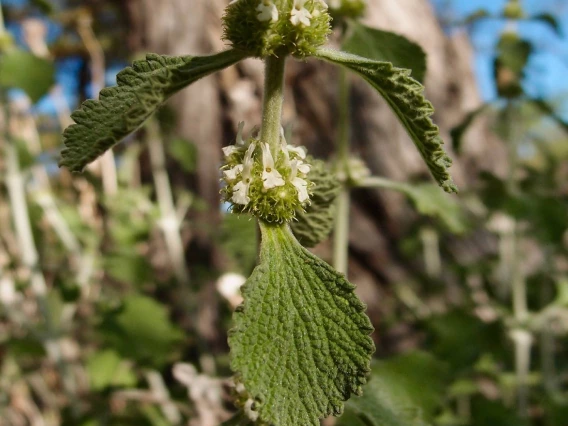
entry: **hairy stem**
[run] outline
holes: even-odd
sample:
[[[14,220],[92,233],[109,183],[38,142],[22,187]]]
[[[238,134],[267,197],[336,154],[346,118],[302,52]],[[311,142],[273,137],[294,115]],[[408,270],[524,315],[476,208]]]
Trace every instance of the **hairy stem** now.
[[[284,82],[284,78],[286,57],[269,56],[265,58],[265,81],[262,118],[261,139],[263,143],[268,143],[274,155],[278,151],[279,147],[281,130],[281,120],[283,104]]]
[[[336,202],[336,214],[334,227],[333,252],[333,264],[336,270],[347,275],[348,271],[349,226],[350,199],[349,188],[345,182]],[[339,76],[339,117],[337,147],[337,166],[344,171],[346,176],[348,176],[349,145],[350,133],[349,92],[349,84],[346,70],[341,69]]]

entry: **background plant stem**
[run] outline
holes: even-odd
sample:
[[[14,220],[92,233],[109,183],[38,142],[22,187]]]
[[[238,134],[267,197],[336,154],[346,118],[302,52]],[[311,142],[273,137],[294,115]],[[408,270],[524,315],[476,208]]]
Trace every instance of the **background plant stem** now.
[[[348,184],[344,183],[336,202],[336,214],[334,227],[333,252],[333,264],[336,270],[347,275],[348,271],[349,226],[350,197]],[[348,166],[349,154],[350,125],[349,102],[349,83],[347,73],[343,68],[339,72],[339,97],[338,101],[339,115],[337,147],[337,166],[348,178],[349,174]]]

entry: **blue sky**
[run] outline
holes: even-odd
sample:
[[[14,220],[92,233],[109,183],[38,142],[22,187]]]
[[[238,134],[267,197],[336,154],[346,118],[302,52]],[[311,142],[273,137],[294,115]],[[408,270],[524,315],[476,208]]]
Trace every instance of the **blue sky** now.
[[[527,73],[525,84],[526,91],[532,96],[550,98],[560,98],[568,94],[568,2],[564,0],[524,0],[522,3],[528,15],[533,15],[548,12],[558,16],[561,25],[562,37],[560,37],[547,25],[537,22],[523,22],[519,24],[519,32],[534,44],[536,53],[532,56]],[[479,22],[473,26],[469,32],[476,52],[475,69],[480,89],[485,100],[493,100],[496,95],[493,79],[493,70],[494,48],[499,36],[505,25],[505,21],[488,19]],[[458,20],[467,16],[481,8],[485,9],[493,14],[498,14],[505,4],[506,0],[431,0],[434,5],[440,13]]]

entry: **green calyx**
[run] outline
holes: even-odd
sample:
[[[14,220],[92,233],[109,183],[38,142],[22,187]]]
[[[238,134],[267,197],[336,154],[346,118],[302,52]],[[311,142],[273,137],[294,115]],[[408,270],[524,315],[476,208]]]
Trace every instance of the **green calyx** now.
[[[361,17],[364,13],[366,9],[367,4],[366,0],[327,0],[327,4],[329,5],[329,10],[330,14],[334,20],[349,19],[355,19]]]
[[[228,5],[223,18],[224,30],[223,38],[231,43],[233,47],[253,56],[260,57],[287,55],[289,54],[299,58],[303,58],[314,54],[315,50],[325,44],[331,31],[330,24],[331,18],[327,10],[327,4],[322,0],[237,0]]]
[[[244,142],[241,136],[242,124],[236,144],[225,148],[226,164],[221,168],[225,185],[221,192],[225,201],[231,203],[231,210],[235,213],[249,213],[268,223],[281,224],[293,220],[298,211],[302,212],[309,203],[313,184],[307,176],[311,168],[310,164],[304,162],[305,156],[305,149],[287,145],[283,137],[277,152],[272,152],[268,145],[253,137]]]

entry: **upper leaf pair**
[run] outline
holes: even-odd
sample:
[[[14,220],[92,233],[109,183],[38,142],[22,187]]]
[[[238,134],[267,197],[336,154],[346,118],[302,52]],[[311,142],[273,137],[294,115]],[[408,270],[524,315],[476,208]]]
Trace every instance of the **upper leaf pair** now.
[[[68,128],[64,134],[65,147],[60,164],[74,171],[81,171],[85,166],[139,127],[164,102],[173,94],[199,79],[257,54],[244,46],[234,44],[234,48],[212,56],[198,57],[189,56],[173,57],[148,54],[146,60],[136,62],[130,67],[122,71],[117,78],[118,86],[102,90],[99,101],[88,100],[72,116],[76,123]],[[410,75],[410,70],[394,67],[391,61],[415,68],[418,79],[423,77],[423,64],[415,64],[410,57],[403,55],[410,51],[423,60],[423,52],[413,44],[405,41],[402,37],[388,33],[368,30],[360,26],[346,46],[349,50],[379,57],[386,60],[371,59],[318,46],[320,42],[299,52],[273,48],[267,50],[279,55],[311,56],[343,66],[361,76],[386,100],[408,132],[437,182],[448,192],[455,192],[456,188],[448,172],[451,161],[443,149],[438,127],[430,119],[433,109],[431,104],[424,98],[422,85]],[[306,43],[311,39],[305,24],[292,25],[290,19],[294,18],[294,9],[286,23],[281,24],[286,31],[290,31],[290,27],[295,27]],[[269,26],[271,39],[281,37],[281,43],[295,43],[294,39],[288,40],[282,34],[274,33],[283,18],[275,22],[262,23]],[[230,14],[247,5],[251,0],[241,0],[229,6],[225,19],[226,23]],[[302,7],[308,7],[308,1],[315,7],[321,7],[319,0],[305,0]],[[383,43],[379,55],[374,55],[377,49],[371,45],[377,42]],[[226,24],[225,33],[229,34],[231,29]]]

